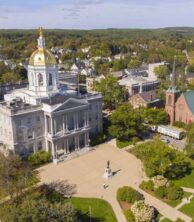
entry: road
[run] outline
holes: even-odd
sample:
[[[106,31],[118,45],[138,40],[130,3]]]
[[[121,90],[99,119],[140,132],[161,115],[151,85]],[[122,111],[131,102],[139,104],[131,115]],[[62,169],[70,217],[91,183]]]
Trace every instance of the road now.
[[[164,140],[168,139],[170,141],[169,145],[172,145],[176,147],[177,149],[182,150],[184,149],[185,145],[185,140],[177,140],[170,137],[169,136],[161,135],[161,139],[166,139]]]

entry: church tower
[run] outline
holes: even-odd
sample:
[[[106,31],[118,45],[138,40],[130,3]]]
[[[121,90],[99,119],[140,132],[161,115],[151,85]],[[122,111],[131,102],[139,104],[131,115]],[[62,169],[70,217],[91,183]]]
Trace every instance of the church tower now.
[[[42,28],[39,28],[39,37],[37,41],[38,42],[37,47],[38,48],[31,56],[29,62],[28,70],[29,90],[30,91],[32,95],[39,97],[47,97],[58,92],[58,70],[56,62],[54,55],[46,49],[46,45],[44,36]]]
[[[176,58],[175,56],[174,60],[172,76],[171,81],[171,85],[167,91],[166,92],[166,100],[165,109],[167,113],[169,116],[170,124],[173,124],[175,120],[175,107],[178,96],[179,98],[180,92],[177,88],[176,85],[176,74],[175,69],[176,71],[176,66],[175,62]]]

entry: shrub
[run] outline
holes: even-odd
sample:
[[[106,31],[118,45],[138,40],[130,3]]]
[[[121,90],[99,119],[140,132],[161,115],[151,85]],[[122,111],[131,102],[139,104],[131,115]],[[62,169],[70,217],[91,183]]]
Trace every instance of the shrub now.
[[[51,157],[51,153],[44,151],[38,151],[32,154],[28,157],[28,161],[29,161],[33,164],[31,165],[37,166],[50,162]]]
[[[186,124],[182,122],[177,121],[173,123],[173,126],[180,128],[186,129],[187,128]]]
[[[173,186],[169,187],[166,189],[167,193],[167,199],[172,200],[182,199],[184,193],[182,188],[180,187]]]
[[[117,194],[117,200],[120,201],[124,201],[130,203],[134,203],[135,201],[142,200],[144,199],[143,195],[137,191],[130,187],[125,186],[123,187],[118,189]]]
[[[91,139],[90,145],[93,146],[95,146],[105,142],[106,140],[106,135],[103,133],[98,133],[100,134],[95,134],[91,135],[90,139]]]
[[[142,201],[136,201],[131,208],[131,210],[135,217],[135,221],[142,222],[150,222],[154,219],[155,215],[155,211],[154,208],[146,204]]]
[[[178,222],[183,222],[185,221],[179,218],[175,221]]]
[[[154,191],[154,184],[152,180],[148,180],[150,181],[142,181],[141,185],[140,183],[140,188],[144,190]]]
[[[125,211],[125,215],[127,219],[128,222],[134,222],[135,220],[134,214],[132,213],[131,209],[127,209],[129,210]]]
[[[166,195],[166,187],[162,186],[164,187],[160,187],[156,188],[154,192],[156,196],[160,198],[164,198]]]

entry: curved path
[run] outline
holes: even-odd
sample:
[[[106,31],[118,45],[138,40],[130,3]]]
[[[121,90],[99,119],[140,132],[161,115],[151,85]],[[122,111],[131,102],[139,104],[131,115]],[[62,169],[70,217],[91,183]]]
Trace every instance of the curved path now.
[[[166,204],[154,197],[139,189],[138,186],[145,177],[142,170],[142,166],[141,162],[132,155],[123,150],[120,150],[109,144],[104,144],[99,146],[96,150],[84,155],[66,162],[61,163],[57,165],[51,164],[45,166],[39,169],[41,181],[46,183],[51,182],[57,180],[68,180],[69,183],[77,185],[77,192],[76,196],[85,197],[95,197],[104,199],[110,203],[114,211],[119,222],[126,222],[125,217],[116,199],[116,192],[118,188],[125,185],[131,186],[143,193],[145,197],[146,202],[151,205],[157,208],[161,214],[170,219],[174,221],[178,218],[182,219],[186,222],[190,222],[192,219],[182,213]],[[115,174],[113,178],[109,180],[105,180],[102,176],[108,160],[110,160],[110,166],[112,170]],[[108,188],[104,189],[103,186],[104,183],[108,184]]]

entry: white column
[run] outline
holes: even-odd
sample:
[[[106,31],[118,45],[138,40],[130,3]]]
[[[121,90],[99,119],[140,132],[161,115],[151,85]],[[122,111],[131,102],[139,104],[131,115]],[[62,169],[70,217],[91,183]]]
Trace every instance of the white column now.
[[[86,117],[86,125],[88,128],[89,124],[89,112],[87,110]]]
[[[79,116],[77,111],[76,114],[76,118],[77,126],[77,130],[79,127]]]
[[[56,123],[56,119],[54,119],[54,134],[58,133],[57,132]]]
[[[48,133],[48,127],[47,120],[47,116],[46,115],[44,116],[45,122],[45,135],[49,134]]]
[[[65,116],[65,130],[67,133],[68,129],[68,122],[67,113]]]
[[[55,159],[55,153],[56,155],[54,143],[52,142],[51,141],[52,147],[52,154]]]
[[[77,147],[79,151],[80,149],[80,135],[77,135]]]
[[[84,127],[86,127],[86,110],[84,113]]]
[[[65,119],[64,115],[62,116],[63,122],[62,120],[63,132],[63,136],[65,133]]]
[[[48,118],[50,119],[50,123],[51,131],[51,135],[54,135],[54,129],[53,122],[53,118],[52,117]]]
[[[69,142],[67,138],[66,143],[67,154],[68,152],[69,154]]]
[[[74,119],[73,117],[74,123],[74,130],[76,130],[76,117],[75,112],[73,115]]]
[[[66,148],[67,150],[66,145],[66,140],[64,139],[63,143],[64,143],[63,147],[64,145],[64,156],[67,152]]]

